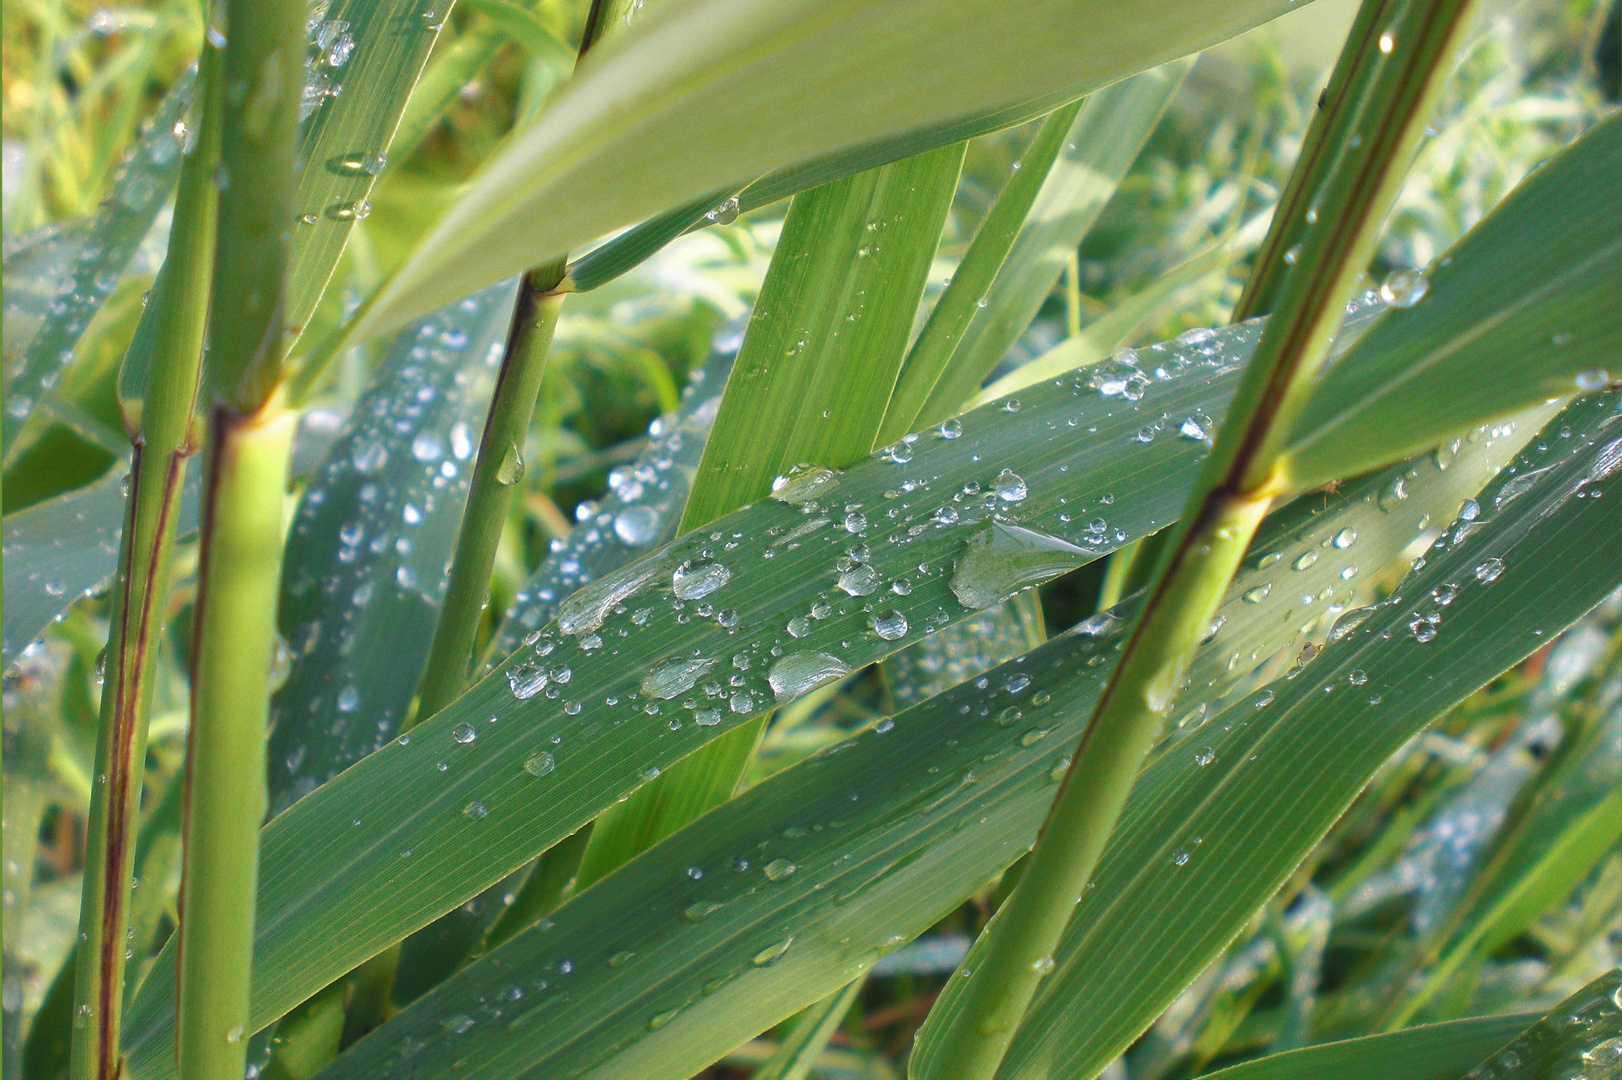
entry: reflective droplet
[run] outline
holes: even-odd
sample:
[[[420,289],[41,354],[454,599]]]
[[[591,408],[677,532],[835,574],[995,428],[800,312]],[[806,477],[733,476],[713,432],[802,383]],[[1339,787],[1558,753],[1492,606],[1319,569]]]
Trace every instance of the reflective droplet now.
[[[787,703],[817,687],[844,677],[850,673],[850,668],[839,658],[824,652],[802,652],[785,655],[774,663],[768,674],[768,682],[779,703]]]
[[[1427,294],[1429,286],[1428,278],[1422,269],[1400,269],[1389,273],[1379,288],[1380,298],[1390,306],[1400,308],[1411,308],[1418,304]]]
[[[659,515],[652,507],[640,505],[625,508],[616,515],[613,528],[620,540],[631,546],[645,546],[657,538],[659,526]]]
[[[904,615],[898,611],[888,610],[875,615],[872,621],[872,627],[876,635],[885,640],[890,641],[898,640],[907,634],[909,627],[908,621]]]
[[[798,867],[791,860],[780,858],[767,863],[763,870],[764,875],[771,881],[775,882],[783,880],[794,873]]]
[[[791,935],[757,952],[751,959],[753,966],[760,967],[767,966],[779,960],[790,948],[794,939]]]
[[[552,773],[556,767],[556,761],[552,753],[545,751],[537,751],[527,756],[524,761],[523,767],[526,772],[537,778],[544,777]]]
[[[454,741],[459,744],[468,744],[476,740],[476,730],[469,724],[464,722],[457,725],[453,728],[451,733]]]
[[[464,816],[475,821],[481,820],[488,815],[488,809],[482,801],[475,799],[468,804],[463,812]]]
[[[521,448],[514,442],[509,444],[500,461],[496,473],[496,481],[503,486],[513,486],[524,476],[525,464]]]
[[[1479,582],[1488,583],[1496,580],[1503,573],[1504,563],[1500,558],[1490,558],[1479,564],[1474,569],[1474,575]]]
[[[705,562],[694,566],[684,564],[672,573],[671,582],[672,591],[679,600],[695,600],[711,594],[722,587],[730,580],[731,570],[720,562]]]
[[[998,498],[1004,502],[1015,503],[1023,501],[1027,496],[1028,490],[1025,481],[1017,474],[1006,468],[999,473],[994,482],[994,489]]]

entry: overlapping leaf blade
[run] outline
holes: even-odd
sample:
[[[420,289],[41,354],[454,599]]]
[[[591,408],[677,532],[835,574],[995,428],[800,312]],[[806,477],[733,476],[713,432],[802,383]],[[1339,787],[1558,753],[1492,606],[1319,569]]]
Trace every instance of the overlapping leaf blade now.
[[[327,1075],[543,1077],[573,1075],[658,1078],[687,1076],[746,1038],[860,975],[881,953],[924,929],[1026,850],[1119,642],[1119,622],[1099,618],[1047,645],[859,737],[773,777],[664,842],[441,987],[336,1062]],[[1091,1075],[1129,1042],[1250,918],[1386,758],[1436,715],[1532,650],[1615,587],[1622,573],[1600,550],[1622,539],[1622,525],[1590,496],[1618,487],[1618,413],[1610,395],[1580,403],[1555,422],[1573,428],[1573,440],[1524,457],[1516,474],[1536,473],[1536,483],[1480,531],[1462,522],[1399,595],[1263,703],[1242,699],[1207,725],[1215,754],[1204,763],[1187,753],[1162,757],[1146,771],[1037,1006],[1042,1023],[1016,1044],[1007,1076]],[[1430,591],[1453,583],[1456,591],[1436,639],[1421,641],[1407,625],[1438,606]],[[1474,568],[1489,558],[1505,566],[1491,581],[1475,581]],[[1486,623],[1499,631],[1488,640],[1471,630]]]
[[[1622,340],[1622,203],[1614,198],[1614,179],[1622,169],[1622,116],[1611,115],[1532,174],[1449,252],[1429,274],[1428,290],[1416,306],[1391,310],[1340,362],[1327,369],[1295,425],[1285,463],[1296,488],[1313,487],[1441,443],[1464,428],[1516,412],[1540,400],[1596,389],[1621,374],[1617,343]]]
[[[280,628],[293,654],[288,679],[272,698],[268,796],[273,816],[394,736],[413,698],[445,586],[443,569],[453,551],[479,431],[494,384],[516,288],[509,281],[458,302],[402,331],[302,498],[287,540],[279,610]]]
[[[1285,0],[1184,0],[1146,12],[1121,0],[1078,6],[1053,0],[1019,6],[922,0],[898,4],[853,0],[838,4],[679,0],[650,7],[635,26],[588,57],[575,80],[534,124],[488,164],[471,190],[388,286],[360,332],[384,330],[446,300],[651,214],[786,165],[1050,94],[1046,109],[1223,39],[1288,10]]]
[[[1273,1055],[1208,1074],[1209,1080],[1456,1080],[1474,1063],[1510,1041],[1536,1020],[1530,1013],[1472,1018],[1418,1027],[1394,1033],[1325,1044]]]

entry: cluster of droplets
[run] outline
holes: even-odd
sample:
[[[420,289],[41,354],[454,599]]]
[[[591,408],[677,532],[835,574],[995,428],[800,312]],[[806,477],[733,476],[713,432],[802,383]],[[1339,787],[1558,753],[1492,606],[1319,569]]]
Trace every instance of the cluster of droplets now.
[[[688,490],[688,484],[719,406],[720,395],[740,345],[743,322],[731,323],[717,334],[706,362],[693,372],[683,390],[681,410],[674,416],[657,418],[650,427],[648,445],[633,462],[615,467],[608,475],[609,493],[599,501],[583,503],[575,509],[579,522],[566,538],[553,541],[548,557],[518,592],[491,649],[497,657],[511,652],[524,636],[537,630],[559,611],[558,604],[591,584],[605,579],[625,564],[673,537]],[[619,598],[602,595],[584,606],[607,612],[619,602]]]
[[[407,622],[429,628],[446,584],[445,575],[477,453],[477,432],[494,383],[514,287],[506,282],[469,297],[403,331],[303,496],[291,530],[283,606],[298,691],[286,697],[296,708],[273,702],[272,787],[281,800],[295,798],[391,737],[409,703],[412,679],[376,680],[362,676],[381,659],[368,656],[368,648],[388,643],[390,665],[420,664],[429,635],[377,634],[384,623]],[[344,746],[334,769],[303,760],[309,724],[323,724],[325,742]]]
[[[300,102],[300,120],[307,119],[326,102],[339,96],[342,86],[339,73],[355,51],[356,42],[348,22],[342,19],[327,19],[331,0],[312,0],[308,13],[306,27],[307,34],[306,75]]]

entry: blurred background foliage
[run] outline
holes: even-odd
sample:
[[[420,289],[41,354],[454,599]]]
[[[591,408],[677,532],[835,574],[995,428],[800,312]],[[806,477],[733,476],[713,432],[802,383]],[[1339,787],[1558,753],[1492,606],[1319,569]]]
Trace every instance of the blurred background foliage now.
[[[1536,881],[1533,898],[1493,923],[1438,982],[1431,976],[1526,827],[1587,770],[1622,783],[1622,602],[1613,601],[1452,712],[1394,757],[1279,897],[1106,1075],[1144,1080],[1185,1076],[1254,1054],[1426,1020],[1547,1007],[1622,959],[1622,853],[1613,846],[1575,873]],[[1205,54],[1032,325],[993,376],[1003,374],[1114,313],[1123,345],[1162,340],[1226,320],[1355,6],[1350,0],[1323,0]],[[724,324],[748,312],[771,256],[785,206],[777,203],[682,238],[622,279],[567,301],[525,453],[528,468],[501,543],[490,610],[499,614],[550,548],[607,492],[609,471],[635,459]],[[12,257],[93,213],[142,122],[188,68],[203,26],[197,1],[4,0],[4,241],[9,308]],[[1514,0],[1489,4],[1388,228],[1377,269],[1428,264],[1529,172],[1618,100],[1618,4],[1604,0]],[[5,1028],[7,1073],[73,936],[106,625],[104,599],[80,601],[5,674]],[[463,0],[429,58],[425,80],[457,89],[443,112],[413,105],[305,341],[320,341],[408,251],[492,148],[530,118],[569,72],[586,0],[539,0],[528,7],[539,30],[514,38],[507,0]],[[114,393],[117,370],[165,245],[165,211],[51,394],[50,424],[4,471],[7,514],[102,476],[128,453]],[[934,995],[1019,869],[928,934],[882,961],[816,1069],[826,1078],[895,1077]],[[1105,562],[1049,584],[1013,616],[940,634],[933,652],[907,661],[950,682],[967,677],[1040,625],[1062,628],[1094,612]],[[874,668],[799,701],[774,719],[749,780],[783,767],[896,708],[883,671]],[[148,761],[146,813],[156,815],[180,764],[185,726],[186,631],[196,553],[181,544]],[[1037,126],[1033,123],[972,141],[925,302],[933,301]],[[384,351],[369,343],[342,356],[303,422],[294,470],[313,468]],[[775,1034],[767,1032],[713,1068],[714,1077],[745,1076],[770,1056]],[[155,861],[169,914],[136,953],[148,958],[173,926],[175,859]]]

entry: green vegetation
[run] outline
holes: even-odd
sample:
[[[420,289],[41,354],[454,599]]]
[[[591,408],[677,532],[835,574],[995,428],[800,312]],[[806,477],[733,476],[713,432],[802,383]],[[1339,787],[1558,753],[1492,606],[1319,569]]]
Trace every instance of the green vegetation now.
[[[4,956],[0,1066],[7,1080],[635,1077],[639,1080],[1270,1080],[1593,1080],[1622,1067],[1622,319],[1622,125],[1616,0],[1171,0],[1167,3],[803,0],[8,0],[4,33]]]

